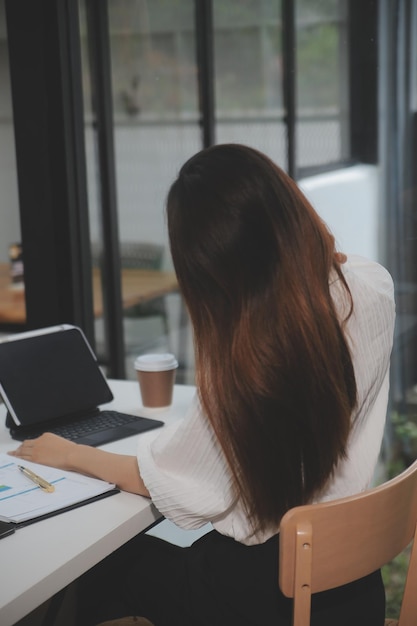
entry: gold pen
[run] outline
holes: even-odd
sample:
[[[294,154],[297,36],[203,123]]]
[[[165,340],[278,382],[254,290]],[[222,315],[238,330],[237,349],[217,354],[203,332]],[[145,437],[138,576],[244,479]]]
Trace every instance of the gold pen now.
[[[55,487],[44,479],[39,476],[33,472],[29,469],[22,466],[18,465],[19,470],[28,478],[44,491],[51,493],[55,491]]]

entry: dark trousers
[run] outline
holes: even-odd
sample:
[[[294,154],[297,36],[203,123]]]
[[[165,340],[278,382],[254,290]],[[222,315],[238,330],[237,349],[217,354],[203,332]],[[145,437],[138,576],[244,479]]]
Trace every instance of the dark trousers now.
[[[138,535],[79,579],[79,613],[77,621],[78,626],[92,626],[102,621],[129,615],[138,615],[146,617],[158,626],[290,626],[292,601],[284,597],[278,587],[278,535],[260,546],[246,546],[212,531],[186,549],[147,535]],[[380,571],[351,584],[313,596],[311,626],[383,626],[385,609],[385,595]]]

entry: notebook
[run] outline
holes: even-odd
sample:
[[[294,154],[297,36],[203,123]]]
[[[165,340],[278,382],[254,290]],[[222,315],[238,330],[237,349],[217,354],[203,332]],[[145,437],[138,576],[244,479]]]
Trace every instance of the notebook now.
[[[6,423],[13,438],[19,440],[36,437],[45,432],[53,432],[79,443],[96,446],[163,426],[163,421],[122,413],[117,411],[100,410],[100,405],[112,401],[113,395],[104,375],[99,367],[93,351],[81,329],[71,325],[61,325],[9,336],[0,340],[0,393],[8,410]]]
[[[116,485],[102,480],[72,472],[61,470],[27,461],[16,460],[5,454],[0,454],[0,539],[4,530],[5,536],[15,529],[67,511],[100,499],[116,494],[119,490]],[[52,492],[46,493],[37,484],[30,480],[24,472],[19,470],[23,467],[25,471],[30,470],[50,483]]]

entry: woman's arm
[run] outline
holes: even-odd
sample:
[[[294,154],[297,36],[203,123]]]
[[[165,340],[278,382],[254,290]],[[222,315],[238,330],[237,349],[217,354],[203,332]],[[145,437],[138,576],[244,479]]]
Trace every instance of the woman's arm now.
[[[149,493],[141,478],[136,456],[132,456],[116,454],[88,446],[74,443],[50,433],[45,433],[41,437],[31,440],[26,440],[15,450],[8,453],[11,455],[26,460],[55,467],[60,469],[74,471],[101,479],[116,484],[120,489],[149,497]]]

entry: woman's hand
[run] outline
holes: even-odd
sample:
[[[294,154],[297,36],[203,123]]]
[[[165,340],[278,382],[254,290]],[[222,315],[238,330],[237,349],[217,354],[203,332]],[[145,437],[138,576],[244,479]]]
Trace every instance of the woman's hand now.
[[[141,478],[138,463],[136,456],[116,454],[88,446],[75,443],[51,433],[46,433],[35,439],[25,440],[16,450],[8,452],[11,455],[26,460],[58,468],[64,470],[74,471],[101,479],[116,484],[120,489],[149,497],[149,493]]]
[[[340,264],[344,264],[347,260],[347,255],[343,253],[339,252],[336,252],[334,256],[336,261]]]
[[[35,439],[24,440],[21,445],[15,450],[8,453],[13,456],[26,460],[54,467],[65,470],[75,469],[70,466],[70,456],[77,444],[51,433],[46,433]]]

